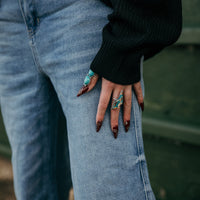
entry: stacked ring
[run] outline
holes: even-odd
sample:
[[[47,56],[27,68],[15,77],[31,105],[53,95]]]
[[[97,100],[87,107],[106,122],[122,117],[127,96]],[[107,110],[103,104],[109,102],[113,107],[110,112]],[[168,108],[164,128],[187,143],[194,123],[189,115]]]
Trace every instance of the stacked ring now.
[[[123,90],[121,90],[119,97],[117,99],[113,97],[112,99],[114,100],[112,104],[112,105],[111,109],[115,109],[120,108],[120,107],[123,103]]]
[[[84,84],[85,86],[89,84],[91,79],[91,77],[95,76],[95,73],[90,69],[84,80]]]

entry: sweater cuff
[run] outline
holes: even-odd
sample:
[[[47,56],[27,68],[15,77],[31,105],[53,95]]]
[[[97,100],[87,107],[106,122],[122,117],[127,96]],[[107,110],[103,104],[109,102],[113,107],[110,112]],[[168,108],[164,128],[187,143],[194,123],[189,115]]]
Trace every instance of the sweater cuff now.
[[[112,82],[123,85],[127,85],[135,83],[139,81],[140,81],[141,77],[140,70],[140,59],[142,55],[140,52],[121,51],[119,50],[113,45],[108,41],[107,42],[103,41],[100,48],[90,65],[90,69],[99,75]]]

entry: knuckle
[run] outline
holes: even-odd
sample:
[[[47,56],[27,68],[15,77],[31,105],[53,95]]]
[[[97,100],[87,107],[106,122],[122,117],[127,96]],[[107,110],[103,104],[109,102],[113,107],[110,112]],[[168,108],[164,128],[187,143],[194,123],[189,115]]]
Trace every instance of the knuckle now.
[[[113,83],[108,83],[106,87],[111,90],[112,88],[113,90],[114,84]]]
[[[142,95],[140,96],[138,96],[138,100],[139,102],[143,102],[144,99]]]
[[[102,116],[97,115],[96,119],[96,123],[99,121],[103,121],[104,117]]]
[[[127,97],[126,99],[125,97],[124,103],[126,104],[130,104],[132,100],[132,98],[131,97]]]
[[[131,109],[131,105],[132,107],[131,103],[124,103],[124,105],[126,108],[127,109]],[[125,111],[126,111],[126,110],[125,109]]]
[[[124,101],[124,106],[127,106],[125,107],[130,106],[131,106],[132,100],[133,99],[129,98],[128,99]]]
[[[107,103],[105,102],[101,102],[100,105],[100,109],[106,110],[107,106]]]
[[[97,122],[99,120],[103,120],[105,112],[104,110],[100,108],[101,109],[98,109],[96,116]]]
[[[126,92],[126,96],[129,97],[132,95],[132,90],[127,90]]]
[[[128,116],[124,116],[124,122],[129,121],[130,121],[130,117]]]
[[[118,121],[116,120],[111,120],[111,125],[112,127],[117,126],[118,126]]]

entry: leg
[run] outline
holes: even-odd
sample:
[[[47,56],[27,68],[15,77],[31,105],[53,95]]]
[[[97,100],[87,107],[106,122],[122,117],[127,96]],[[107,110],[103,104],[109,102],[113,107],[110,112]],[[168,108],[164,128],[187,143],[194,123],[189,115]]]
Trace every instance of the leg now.
[[[39,30],[36,34],[36,45],[38,53],[43,69],[49,76],[56,90],[67,120],[67,126],[69,143],[70,159],[73,185],[74,189],[75,200],[86,200],[90,199],[101,200],[122,200],[126,199],[147,200],[156,200],[150,184],[143,144],[141,120],[142,114],[134,93],[133,94],[131,122],[129,132],[126,133],[123,126],[122,113],[120,113],[119,124],[119,135],[116,141],[110,128],[110,104],[107,110],[100,132],[96,133],[96,127],[95,120],[101,87],[101,80],[98,81],[94,89],[88,93],[80,97],[76,97],[77,94],[89,69],[89,65],[100,47],[102,39],[101,31],[103,27],[107,22],[107,15],[113,11],[99,0],[81,0],[60,11],[56,12],[42,19]],[[47,38],[45,33],[51,33]],[[143,91],[144,93],[144,86],[142,81]]]
[[[28,40],[25,25],[18,9],[17,1],[9,2],[9,7],[4,0],[1,5],[0,20],[0,25],[1,29],[0,34],[0,101],[1,109],[12,152],[12,163],[14,178],[14,189],[17,200],[42,200],[46,199],[50,200],[63,199],[67,199],[70,184],[70,177],[67,142],[66,127],[64,122],[65,118],[53,87],[48,78],[44,75],[38,72],[34,63],[31,51],[28,44]]]

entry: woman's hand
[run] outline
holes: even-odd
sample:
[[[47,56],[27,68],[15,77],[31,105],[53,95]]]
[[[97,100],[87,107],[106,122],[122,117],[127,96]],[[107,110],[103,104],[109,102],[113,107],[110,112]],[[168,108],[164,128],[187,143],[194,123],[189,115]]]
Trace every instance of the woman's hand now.
[[[134,90],[137,97],[138,102],[141,107],[142,111],[144,110],[144,106],[142,90],[140,81],[136,83],[129,85],[122,85],[114,83],[102,77],[102,84],[99,102],[96,117],[96,131],[98,132],[100,129],[103,122],[104,116],[112,94],[112,104],[110,105],[113,105],[114,100],[113,98],[117,99],[119,96],[121,91],[123,90],[123,121],[126,133],[128,131],[130,124],[131,111],[132,99],[132,85],[134,88]],[[85,78],[83,87],[78,91],[77,97],[93,89],[99,77],[98,74],[95,73],[91,70],[90,70]],[[113,109],[111,109],[111,129],[114,135],[114,138],[117,138],[118,132],[118,121],[120,109],[120,105],[119,108]]]

